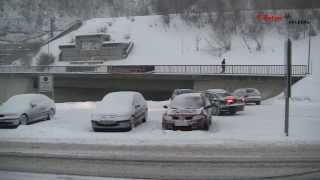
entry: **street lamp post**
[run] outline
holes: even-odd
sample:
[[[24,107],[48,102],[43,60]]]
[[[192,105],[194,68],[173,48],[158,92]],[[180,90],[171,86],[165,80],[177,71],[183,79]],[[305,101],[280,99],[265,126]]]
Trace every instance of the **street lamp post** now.
[[[311,74],[310,71],[311,66],[310,68],[311,62],[310,57],[310,53],[311,49],[310,51],[311,47],[311,21],[307,22],[309,23],[309,32],[308,33],[309,37],[307,38],[309,38],[308,43],[308,74]]]

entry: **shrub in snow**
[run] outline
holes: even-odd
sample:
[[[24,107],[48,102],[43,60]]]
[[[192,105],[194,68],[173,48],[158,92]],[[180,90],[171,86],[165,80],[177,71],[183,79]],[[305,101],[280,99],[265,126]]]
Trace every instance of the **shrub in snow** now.
[[[55,57],[51,54],[45,53],[41,53],[38,59],[37,60],[37,65],[42,65],[44,66],[49,65],[53,63],[54,63]]]
[[[20,65],[22,66],[29,67],[31,64],[33,55],[31,54],[27,54],[23,56],[20,60]]]

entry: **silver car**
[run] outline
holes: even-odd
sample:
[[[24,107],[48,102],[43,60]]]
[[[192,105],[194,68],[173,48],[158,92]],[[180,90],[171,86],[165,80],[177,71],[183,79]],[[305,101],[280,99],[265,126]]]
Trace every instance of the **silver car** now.
[[[97,104],[97,107],[92,114],[91,119],[92,127],[94,131],[129,131],[136,126],[147,121],[148,115],[148,108],[147,103],[142,94],[138,92],[130,91],[122,91],[120,92],[113,92],[106,95],[102,100],[102,101]]]
[[[20,95],[15,95],[10,98],[0,106],[0,127],[17,127],[21,124],[25,125],[33,122],[46,119],[49,120],[53,118],[55,114],[56,110],[55,104],[53,100],[42,94],[22,94]]]
[[[233,95],[240,97],[244,99],[245,103],[255,103],[256,105],[260,105],[261,103],[261,95],[260,91],[254,88],[242,88],[235,90],[233,93]]]

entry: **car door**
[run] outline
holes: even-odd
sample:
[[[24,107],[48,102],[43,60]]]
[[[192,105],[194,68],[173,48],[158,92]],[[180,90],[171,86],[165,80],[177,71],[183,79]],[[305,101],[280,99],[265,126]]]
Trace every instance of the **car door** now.
[[[201,98],[203,102],[204,107],[212,106],[211,105],[211,103],[209,99],[206,95],[202,96],[201,97]],[[209,115],[211,115],[211,108],[205,108],[206,113]]]
[[[40,120],[46,118],[47,115],[46,102],[44,99],[38,96],[39,97],[34,98],[33,102],[32,103],[34,107],[33,108],[34,113],[33,120]]]
[[[141,104],[141,119],[142,121],[145,117],[146,119],[144,120],[147,120],[148,112],[148,108],[147,103],[142,94],[138,94],[139,103]]]
[[[143,100],[140,94],[136,94],[135,99],[135,106],[137,119],[139,122],[143,122],[142,121],[144,117],[144,112],[145,106],[143,102]]]
[[[133,109],[134,113],[133,114],[134,118],[134,122],[136,125],[139,121],[139,110],[140,106],[137,101],[137,97],[138,96],[134,95],[133,102]]]
[[[37,98],[33,98],[30,102],[30,107],[31,105],[30,109],[29,118],[30,122],[38,120],[41,114],[40,112],[42,111],[40,111],[39,100]]]

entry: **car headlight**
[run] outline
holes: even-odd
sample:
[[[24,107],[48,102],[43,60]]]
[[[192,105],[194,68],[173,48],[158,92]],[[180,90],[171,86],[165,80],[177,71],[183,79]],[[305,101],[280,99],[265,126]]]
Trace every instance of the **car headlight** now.
[[[169,114],[164,114],[163,117],[164,120],[173,120],[172,116],[168,115]]]
[[[204,116],[206,115],[195,115],[194,117],[193,115],[193,120],[198,120],[207,118]]]
[[[16,114],[9,114],[5,115],[5,118],[14,119],[19,119],[20,117],[20,115]]]

